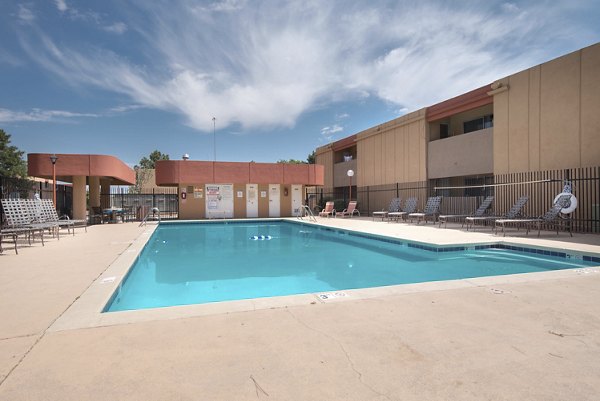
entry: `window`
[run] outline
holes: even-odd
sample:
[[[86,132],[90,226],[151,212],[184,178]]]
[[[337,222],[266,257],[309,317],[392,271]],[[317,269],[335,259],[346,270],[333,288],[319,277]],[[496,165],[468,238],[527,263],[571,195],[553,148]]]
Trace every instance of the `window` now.
[[[467,133],[493,127],[493,115],[487,115],[480,118],[464,122],[463,124],[464,128],[464,133]]]

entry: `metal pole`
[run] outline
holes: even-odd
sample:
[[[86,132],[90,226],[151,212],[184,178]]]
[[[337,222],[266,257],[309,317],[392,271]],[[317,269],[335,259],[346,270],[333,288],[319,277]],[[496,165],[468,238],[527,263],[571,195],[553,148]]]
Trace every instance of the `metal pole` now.
[[[349,193],[349,201],[352,201],[352,176],[350,176]]]
[[[213,140],[214,158],[215,163],[216,161],[216,117],[214,117],[212,118],[213,124]]]
[[[54,153],[50,158],[53,168],[53,202],[55,209],[57,208],[56,197],[56,162],[58,158]]]

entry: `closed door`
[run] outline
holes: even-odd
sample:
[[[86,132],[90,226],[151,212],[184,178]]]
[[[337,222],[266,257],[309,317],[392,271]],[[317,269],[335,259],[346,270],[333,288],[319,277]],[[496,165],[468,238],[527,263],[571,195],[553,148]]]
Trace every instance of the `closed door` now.
[[[269,184],[269,217],[280,217],[280,184]]]
[[[302,205],[302,185],[292,185],[291,187],[292,197],[291,195],[292,209],[292,216],[298,216],[302,213],[300,209]]]
[[[246,184],[246,217],[250,218],[254,218],[258,217],[258,184]]]

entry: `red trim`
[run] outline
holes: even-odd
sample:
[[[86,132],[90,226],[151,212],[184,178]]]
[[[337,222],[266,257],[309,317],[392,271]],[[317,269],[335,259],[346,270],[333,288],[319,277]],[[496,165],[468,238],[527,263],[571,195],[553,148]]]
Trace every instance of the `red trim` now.
[[[156,184],[160,186],[172,186],[182,184],[225,183],[243,184],[247,183],[262,184],[292,184],[315,185],[324,185],[324,167],[320,165],[274,163],[218,162],[170,160],[156,161]]]
[[[331,146],[333,151],[337,151],[349,148],[355,145],[357,136],[356,134],[347,137],[339,140],[335,142],[333,142]]]
[[[489,104],[493,104],[493,96],[486,95],[491,89],[490,85],[487,85],[471,91],[431,106],[427,108],[426,117],[428,122],[437,120],[466,111]]]

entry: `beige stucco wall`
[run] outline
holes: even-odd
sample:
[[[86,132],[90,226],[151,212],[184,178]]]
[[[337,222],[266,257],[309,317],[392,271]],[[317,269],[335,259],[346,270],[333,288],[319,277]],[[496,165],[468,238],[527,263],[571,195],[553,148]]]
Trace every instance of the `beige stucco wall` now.
[[[179,219],[183,220],[205,218],[205,200],[204,185],[194,184],[180,184],[179,189]],[[188,187],[194,187],[194,186],[203,188],[202,198],[194,198],[194,194],[193,191],[190,192]],[[186,190],[186,199],[182,199],[181,193]]]
[[[600,165],[600,44],[596,44],[540,65],[499,80],[509,90],[494,94],[494,173],[499,174],[526,171],[583,167]]]
[[[316,149],[315,154],[315,164],[324,165],[324,188],[334,188],[334,153],[330,145],[327,145]]]
[[[426,109],[422,109],[381,125],[359,133],[357,137],[357,169],[359,173],[357,179],[357,186],[377,185],[400,182],[410,182],[427,180],[426,160],[428,127],[425,117]]]
[[[493,147],[493,128],[489,128],[483,130],[429,142],[428,153],[428,175],[430,179],[437,178],[474,175],[485,174],[489,174],[493,172],[493,161],[492,157]]]
[[[352,159],[354,160],[334,164],[333,174],[334,178],[333,181],[335,187],[348,186],[350,182],[350,179],[347,174],[348,170],[353,170],[355,174],[352,178],[352,184],[355,185],[358,179],[359,173],[358,175],[357,161],[356,159]]]

